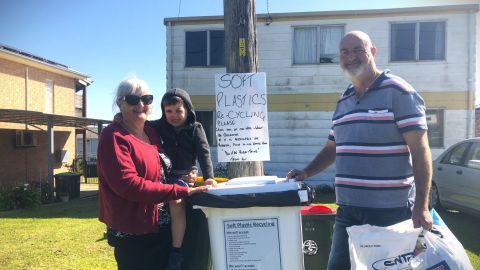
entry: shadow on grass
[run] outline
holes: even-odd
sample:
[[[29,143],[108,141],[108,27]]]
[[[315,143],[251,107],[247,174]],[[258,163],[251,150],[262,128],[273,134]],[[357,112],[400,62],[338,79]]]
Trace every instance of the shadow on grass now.
[[[478,227],[480,223],[480,218],[456,211],[452,211],[443,209],[436,209],[439,214],[444,221],[452,232],[462,244],[464,248],[476,254],[480,254],[480,235],[478,232]]]
[[[107,241],[105,240],[107,240],[106,233],[105,231],[103,234],[103,237],[96,240],[95,242]]]
[[[480,235],[478,232],[478,227],[480,224],[480,217],[476,217],[468,214],[456,211],[447,210],[443,209],[436,209],[444,221],[452,232],[462,244],[464,248],[470,251],[475,254],[480,254]],[[314,203],[327,204],[335,204],[335,195],[333,191],[325,190],[320,190],[315,193]]]
[[[98,197],[89,197],[91,198],[78,199],[72,200],[68,202],[47,204],[39,206],[33,209],[13,210],[15,211],[0,212],[0,218],[80,218],[78,219],[96,218],[98,213]]]

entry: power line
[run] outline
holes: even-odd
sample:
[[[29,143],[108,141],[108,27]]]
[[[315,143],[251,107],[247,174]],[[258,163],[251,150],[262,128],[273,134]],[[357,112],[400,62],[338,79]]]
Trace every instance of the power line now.
[[[177,20],[179,18],[181,9],[181,2],[183,1],[179,0],[178,11],[177,16]]]
[[[267,26],[271,24],[273,21],[272,17],[271,16],[269,10],[269,0],[267,0],[267,12],[268,16],[266,20],[266,24]]]

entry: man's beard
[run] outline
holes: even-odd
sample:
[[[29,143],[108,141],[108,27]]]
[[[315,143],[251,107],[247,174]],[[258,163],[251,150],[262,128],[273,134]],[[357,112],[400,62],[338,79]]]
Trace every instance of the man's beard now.
[[[355,67],[349,66],[351,67],[344,68],[343,70],[346,76],[350,79],[356,78],[361,76],[365,71],[366,69],[366,65],[362,63]]]

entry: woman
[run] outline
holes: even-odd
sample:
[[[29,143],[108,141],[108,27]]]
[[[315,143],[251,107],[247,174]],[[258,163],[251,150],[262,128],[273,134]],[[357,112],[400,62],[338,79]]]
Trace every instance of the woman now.
[[[118,86],[115,101],[123,117],[122,123],[113,123],[104,129],[100,137],[98,149],[99,199],[99,220],[107,225],[107,238],[110,245],[114,247],[115,258],[119,269],[164,269],[167,260],[170,247],[169,233],[162,233],[158,225],[158,218],[157,203],[183,198],[197,192],[206,191],[206,187],[191,188],[161,183],[161,163],[158,151],[161,146],[158,134],[152,129],[145,126],[145,122],[151,111],[151,106],[153,98],[146,83],[139,79],[133,78],[122,81]]]

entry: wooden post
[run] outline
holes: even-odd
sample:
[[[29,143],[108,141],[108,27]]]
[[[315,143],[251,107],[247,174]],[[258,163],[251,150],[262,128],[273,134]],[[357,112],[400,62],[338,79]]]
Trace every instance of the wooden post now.
[[[256,32],[255,0],[224,0],[224,19],[225,41],[225,61],[227,73],[256,73],[258,68],[258,56]],[[259,161],[253,162],[230,162],[228,166],[228,177],[231,178],[247,176],[259,176],[263,175],[263,162]]]

